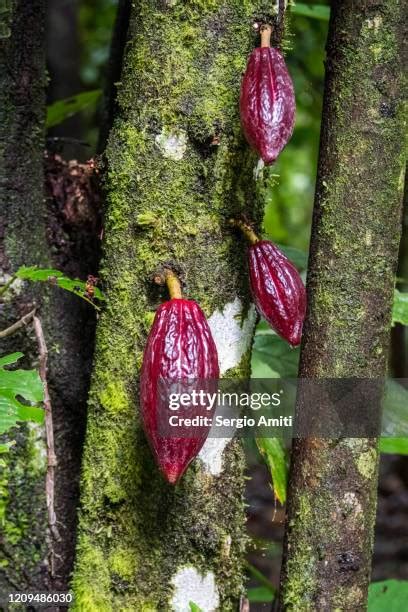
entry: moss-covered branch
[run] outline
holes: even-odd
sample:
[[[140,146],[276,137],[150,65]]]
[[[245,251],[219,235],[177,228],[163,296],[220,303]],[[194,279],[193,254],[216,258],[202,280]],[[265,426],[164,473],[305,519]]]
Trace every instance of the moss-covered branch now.
[[[152,2],[141,0],[132,5],[128,43],[118,100],[118,112],[108,144],[106,179],[107,205],[103,273],[108,303],[99,323],[82,480],[82,504],[76,569],[73,582],[78,610],[185,610],[190,599],[204,609],[236,610],[242,590],[242,555],[244,547],[243,460],[240,444],[232,441],[222,454],[222,441],[213,440],[176,488],[166,485],[154,464],[142,431],[138,411],[138,377],[145,343],[155,310],[166,294],[152,284],[152,276],[164,262],[181,272],[185,295],[198,301],[208,317],[218,344],[222,370],[230,375],[247,376],[255,315],[250,303],[244,267],[244,243],[229,226],[228,219],[244,211],[260,221],[263,209],[254,194],[256,157],[243,142],[238,115],[239,86],[247,55],[257,40],[253,24],[273,15],[263,12],[271,3],[233,1]]]
[[[333,2],[328,44],[327,72],[321,146],[308,278],[309,307],[301,356],[300,376],[307,378],[383,377],[386,373],[394,279],[401,225],[401,206],[404,184],[404,162],[401,47],[402,41],[403,3],[398,0],[358,3],[347,0]],[[370,573],[373,533],[375,519],[378,453],[376,439],[306,440],[294,442],[281,592],[281,608],[291,610],[364,610]]]

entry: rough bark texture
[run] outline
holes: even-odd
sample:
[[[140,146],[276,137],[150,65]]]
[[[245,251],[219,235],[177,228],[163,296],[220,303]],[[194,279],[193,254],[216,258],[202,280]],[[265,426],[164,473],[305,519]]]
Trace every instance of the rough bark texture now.
[[[23,0],[9,4],[9,11],[1,15],[9,29],[0,40],[0,269],[3,283],[19,265],[37,263],[42,266],[47,260],[43,206],[43,142],[44,136],[45,68],[44,33],[45,1],[38,0],[28,3]],[[15,437],[19,447],[2,458],[0,509],[1,519],[0,544],[0,594],[16,589],[23,590],[30,586],[44,586],[47,572],[46,516],[44,482],[45,467],[42,431],[37,427],[26,427]],[[24,291],[19,287],[0,307],[0,328],[5,327],[24,313],[38,296],[34,292]],[[24,330],[1,343],[1,354],[21,349],[26,354],[26,366],[35,360],[35,340]]]
[[[102,109],[100,115],[100,129],[98,143],[98,152],[102,153],[105,151],[109,134],[112,127],[114,118],[118,109],[117,102],[118,85],[122,74],[122,66],[125,48],[127,40],[131,5],[131,0],[119,0],[114,28],[112,37],[109,60],[107,70]]]
[[[218,346],[222,370],[229,376],[247,376],[255,316],[249,301],[243,242],[227,225],[228,218],[243,211],[259,221],[263,211],[253,191],[262,191],[262,178],[255,182],[253,173],[257,160],[242,140],[238,114],[239,81],[255,39],[253,22],[271,18],[269,2],[213,1],[170,2],[141,0],[132,4],[129,37],[118,98],[118,112],[108,144],[106,180],[107,202],[104,255],[102,270],[108,302],[98,327],[95,365],[91,390],[82,483],[82,504],[76,566],[73,582],[77,610],[188,610],[192,600],[204,610],[236,610],[242,590],[241,559],[244,547],[243,460],[241,445],[235,442],[211,441],[177,487],[165,484],[155,465],[141,429],[138,407],[138,380],[143,350],[156,307],[167,295],[152,286],[151,275],[166,261],[182,273],[185,295],[198,301],[208,317]]]
[[[58,464],[55,481],[55,507],[61,541],[55,541],[48,532],[45,490],[46,452],[43,429],[30,425],[12,433],[18,444],[2,460],[0,484],[0,593],[16,590],[66,589],[68,576],[72,568],[81,447],[85,422],[85,400],[89,378],[95,316],[91,308],[76,297],[58,290],[15,283],[15,289],[9,291],[0,307],[0,329],[4,328],[31,309],[34,300],[44,326],[49,353],[48,380],[52,397],[55,441]],[[86,278],[87,273],[95,273],[98,256],[97,242],[93,237],[89,212],[83,202],[84,197],[81,181],[75,186],[73,176],[68,191],[61,168],[54,170],[54,179],[58,186],[46,201],[44,191],[44,134],[46,77],[45,62],[45,1],[21,2],[10,3],[10,12],[1,15],[9,24],[9,36],[0,40],[0,269],[2,285],[20,265],[54,266],[71,275]],[[1,343],[0,355],[19,350],[25,354],[24,367],[38,367],[37,343],[29,326]],[[78,230],[82,220],[87,230]],[[49,159],[46,172],[51,173]],[[88,234],[85,248],[83,235]]]
[[[401,204],[404,186],[404,165],[402,99],[402,73],[403,3],[397,0],[355,2],[347,0],[333,2],[328,42],[327,72],[321,146],[308,278],[309,307],[301,356],[300,376],[307,378],[383,377],[386,372],[394,281],[401,225]],[[297,440],[293,450],[281,591],[281,608],[293,610],[364,610],[370,573],[373,532],[375,517],[378,455],[376,439]]]

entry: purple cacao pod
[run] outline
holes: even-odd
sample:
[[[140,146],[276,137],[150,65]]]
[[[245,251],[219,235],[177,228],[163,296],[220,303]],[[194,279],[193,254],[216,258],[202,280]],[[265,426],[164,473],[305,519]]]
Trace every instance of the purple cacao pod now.
[[[306,294],[304,285],[298,271],[282,252],[271,242],[265,240],[260,240],[248,248],[250,283],[254,302],[258,311],[278,334],[285,339],[293,346],[297,346],[301,340],[302,328],[306,310]]]
[[[269,47],[260,47],[253,50],[249,58],[241,86],[240,105],[241,122],[245,136],[249,144],[255,149],[266,164],[272,164],[276,159],[289,140],[293,131],[295,115],[295,104],[294,87],[283,57],[277,49]]]
[[[183,474],[191,461],[196,457],[207,438],[210,428],[202,426],[195,430],[193,437],[169,435],[160,436],[159,427],[165,406],[160,395],[160,381],[180,383],[188,383],[195,380],[200,382],[208,380],[214,393],[219,373],[217,350],[204,314],[196,302],[179,298],[175,298],[161,305],[157,311],[146,345],[141,372],[140,387],[140,395],[141,411],[144,428],[156,462],[169,483],[175,484]]]

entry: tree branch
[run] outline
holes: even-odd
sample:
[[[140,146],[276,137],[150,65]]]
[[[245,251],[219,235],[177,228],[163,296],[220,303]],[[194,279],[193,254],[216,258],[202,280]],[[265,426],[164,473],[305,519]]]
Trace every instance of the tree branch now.
[[[54,483],[55,469],[57,461],[54,449],[54,436],[53,429],[52,408],[47,381],[47,364],[48,352],[40,318],[34,315],[33,320],[33,324],[38,346],[40,366],[39,369],[39,374],[44,386],[45,425],[46,432],[47,452],[46,496],[49,528],[54,538],[59,541],[60,537],[56,524],[56,516],[54,508]]]
[[[319,163],[308,272],[308,312],[304,327],[299,379],[370,379],[369,393],[364,393],[365,406],[370,410],[370,425],[379,418],[381,383],[386,374],[395,273],[401,228],[401,207],[404,183],[404,144],[401,134],[404,129],[403,96],[403,4],[398,0],[357,3],[353,0],[334,0],[327,44],[327,65]],[[293,446],[281,583],[280,610],[365,610],[371,567],[377,492],[378,448],[367,427],[362,437],[312,438],[296,439]],[[302,418],[304,405],[301,384],[298,391],[297,414]],[[314,405],[324,419],[320,396]]]
[[[0,338],[4,338],[11,335],[30,322],[35,314],[36,309],[35,308],[25,315],[20,319],[10,326],[0,332]]]

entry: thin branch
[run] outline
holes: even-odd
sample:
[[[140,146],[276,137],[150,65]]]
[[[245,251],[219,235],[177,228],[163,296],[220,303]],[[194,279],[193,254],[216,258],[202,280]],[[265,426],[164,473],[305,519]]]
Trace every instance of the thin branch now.
[[[57,464],[57,460],[54,449],[54,438],[52,412],[52,408],[47,381],[47,364],[48,352],[40,318],[34,315],[33,320],[33,324],[38,346],[39,356],[39,374],[44,386],[45,425],[46,432],[47,452],[46,498],[49,528],[55,540],[61,540],[56,524],[56,517],[54,507],[54,482],[55,468]]]
[[[14,275],[12,275],[10,279],[3,285],[5,286],[0,287],[0,296],[1,296],[9,289],[16,279],[17,277]]]
[[[27,325],[31,321],[35,314],[35,308],[32,310],[6,329],[0,331],[0,338],[4,338],[11,335],[15,332],[22,327]]]

